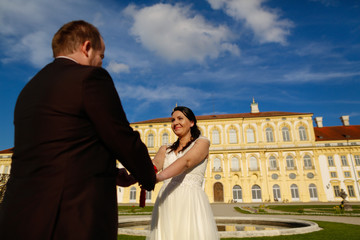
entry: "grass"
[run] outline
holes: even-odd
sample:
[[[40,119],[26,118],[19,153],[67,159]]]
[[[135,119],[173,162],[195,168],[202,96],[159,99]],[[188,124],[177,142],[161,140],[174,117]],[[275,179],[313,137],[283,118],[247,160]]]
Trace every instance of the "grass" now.
[[[143,208],[136,206],[118,206],[118,214],[121,215],[151,215],[153,208],[153,206],[146,206]]]
[[[238,238],[221,238],[224,240],[325,240],[323,239],[330,240],[358,240],[360,237],[360,227],[356,225],[339,223],[319,221],[312,221],[317,223],[323,230],[315,232],[305,234],[293,235],[280,236],[264,237]],[[117,240],[145,240],[145,237],[139,236],[135,236],[119,235]]]
[[[286,213],[297,213],[312,214],[316,213],[317,214],[321,213],[324,214],[334,214],[338,213],[338,205],[268,205],[267,208],[279,211],[282,211]],[[347,215],[356,214],[360,214],[360,205],[351,205],[353,211],[345,212]]]

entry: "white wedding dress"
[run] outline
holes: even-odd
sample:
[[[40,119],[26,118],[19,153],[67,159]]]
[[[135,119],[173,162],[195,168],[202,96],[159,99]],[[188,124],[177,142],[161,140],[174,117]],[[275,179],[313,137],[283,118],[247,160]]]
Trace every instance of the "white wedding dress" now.
[[[146,240],[218,240],[219,238],[216,225],[208,198],[202,188],[205,173],[208,159],[204,159],[203,161],[193,168],[175,177],[165,180],[163,185],[159,192],[153,209],[150,232]],[[167,151],[164,163],[164,169],[183,155],[192,148],[194,144],[199,138],[208,139],[204,137],[199,137],[183,152],[176,153]]]

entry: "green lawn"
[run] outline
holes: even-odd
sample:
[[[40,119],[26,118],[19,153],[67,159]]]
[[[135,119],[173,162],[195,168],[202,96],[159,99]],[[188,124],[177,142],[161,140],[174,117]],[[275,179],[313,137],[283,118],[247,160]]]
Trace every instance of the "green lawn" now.
[[[136,206],[118,206],[118,211],[119,215],[151,215],[153,208],[152,206],[146,206],[143,208]]]
[[[323,230],[306,234],[292,235],[283,236],[263,237],[241,238],[221,238],[227,240],[254,240],[252,239],[261,240],[356,240],[360,239],[360,227],[357,225],[338,223],[318,221],[312,221],[317,223]],[[123,235],[119,235],[117,240],[144,240],[146,237],[131,236]]]
[[[319,214],[317,213],[322,213],[326,214],[327,213],[334,214],[338,213],[338,205],[269,205],[265,207],[267,208],[290,213],[298,212],[296,213],[302,212],[305,214],[309,214],[314,213]],[[353,211],[345,212],[347,214],[360,214],[360,205],[351,205]]]

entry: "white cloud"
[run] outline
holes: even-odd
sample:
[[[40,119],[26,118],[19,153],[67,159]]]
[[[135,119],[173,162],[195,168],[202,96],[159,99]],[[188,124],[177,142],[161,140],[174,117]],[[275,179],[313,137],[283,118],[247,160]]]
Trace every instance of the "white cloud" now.
[[[309,0],[315,2],[319,2],[323,4],[324,4],[324,5],[329,7],[330,6],[336,6],[337,4],[337,0]]]
[[[229,51],[234,54],[239,54],[239,50],[237,46],[230,43],[232,35],[226,26],[214,26],[206,22],[202,16],[191,12],[189,7],[179,5],[161,4],[157,4],[150,7],[145,7],[139,10],[133,5],[128,6],[124,12],[133,18],[134,22],[131,32],[144,47],[164,58],[171,61],[179,60],[184,61],[193,60],[198,62],[202,62],[207,58],[217,58],[222,52]]]
[[[111,61],[107,67],[106,68],[109,72],[114,73],[129,73],[130,71],[130,67],[127,65],[122,63],[118,63],[114,61]]]
[[[62,24],[72,20],[86,19],[91,15],[95,23],[101,24],[102,20],[101,16],[97,13],[99,9],[98,3],[93,1],[79,0],[66,0],[62,1],[48,0],[1,0],[0,7],[0,50],[3,52],[1,62],[6,63],[20,61],[28,61],[32,65],[36,67],[40,67],[47,63],[52,56],[51,43],[52,37]]]
[[[280,20],[277,12],[273,9],[269,9],[262,6],[263,0],[208,0],[212,8],[216,10],[222,9],[226,14],[239,21],[245,21],[245,25],[253,31],[255,36],[260,43],[266,43],[273,42],[282,44],[286,44],[286,38],[290,33],[290,29],[294,24],[289,20]]]
[[[347,78],[356,76],[360,76],[360,72],[339,72],[313,73],[308,70],[301,70],[284,75],[284,79],[287,81],[300,83],[301,82],[310,82],[312,81],[316,82],[323,81],[327,81],[332,79],[343,78]]]
[[[199,100],[203,99],[207,99],[211,97],[211,93],[206,92],[199,89],[189,87],[177,86],[173,85],[169,86],[158,86],[153,88],[149,88],[142,86],[137,86],[125,84],[122,84],[116,87],[119,94],[122,99],[135,99],[138,101],[154,102],[158,102],[163,103],[161,102],[171,101],[175,102],[178,101],[189,104],[194,105],[198,105]]]

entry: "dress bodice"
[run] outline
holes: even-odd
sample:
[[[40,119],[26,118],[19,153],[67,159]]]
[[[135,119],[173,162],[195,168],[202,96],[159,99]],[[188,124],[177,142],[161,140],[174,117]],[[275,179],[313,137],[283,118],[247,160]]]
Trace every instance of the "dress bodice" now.
[[[197,165],[191,169],[186,170],[186,171],[179,175],[175,177],[168,179],[163,182],[166,184],[173,184],[185,186],[197,187],[201,187],[203,182],[207,164],[207,158],[203,160]],[[183,156],[194,146],[195,142],[199,139],[205,139],[209,141],[206,137],[201,136],[193,142],[185,151],[182,151],[176,154],[174,151],[167,150],[164,162],[164,169],[166,168],[174,162],[179,158]]]

